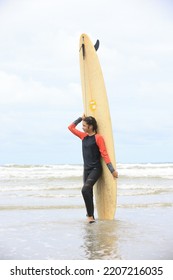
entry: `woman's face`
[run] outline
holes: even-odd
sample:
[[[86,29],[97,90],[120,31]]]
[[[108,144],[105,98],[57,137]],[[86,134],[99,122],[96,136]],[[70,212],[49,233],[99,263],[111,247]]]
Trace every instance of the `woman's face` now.
[[[82,128],[85,133],[89,133],[89,132],[93,131],[93,129],[92,125],[88,125],[84,120],[82,123]]]

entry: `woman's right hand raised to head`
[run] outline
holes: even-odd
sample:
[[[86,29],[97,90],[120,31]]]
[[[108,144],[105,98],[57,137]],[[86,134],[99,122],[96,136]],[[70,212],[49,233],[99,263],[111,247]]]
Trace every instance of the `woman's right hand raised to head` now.
[[[82,118],[83,121],[86,117],[85,113],[83,113]]]

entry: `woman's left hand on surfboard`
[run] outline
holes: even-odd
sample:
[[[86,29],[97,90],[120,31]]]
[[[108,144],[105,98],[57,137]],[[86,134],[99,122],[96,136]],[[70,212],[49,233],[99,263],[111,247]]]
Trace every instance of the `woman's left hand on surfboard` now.
[[[115,170],[112,174],[114,178],[118,178],[118,172]]]

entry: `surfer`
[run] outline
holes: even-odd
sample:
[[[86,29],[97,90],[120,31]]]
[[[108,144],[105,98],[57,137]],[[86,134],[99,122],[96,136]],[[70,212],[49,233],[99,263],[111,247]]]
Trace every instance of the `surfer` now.
[[[71,132],[82,140],[82,147],[84,166],[84,174],[83,176],[84,184],[82,188],[82,193],[84,200],[87,212],[88,222],[91,223],[95,222],[94,215],[93,189],[94,185],[102,174],[102,167],[100,159],[102,156],[108,168],[112,174],[113,178],[118,178],[118,172],[114,168],[108,155],[103,137],[97,133],[97,122],[95,118],[90,116],[88,118],[84,115],[73,122],[68,128]],[[82,127],[84,132],[77,130],[76,127],[82,120]]]

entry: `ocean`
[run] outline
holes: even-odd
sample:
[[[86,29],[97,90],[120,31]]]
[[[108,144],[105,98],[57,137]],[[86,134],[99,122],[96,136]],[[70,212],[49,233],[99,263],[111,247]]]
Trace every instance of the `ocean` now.
[[[9,164],[0,166],[0,259],[3,260],[54,260],[71,260],[118,259],[133,260],[154,259],[158,260],[163,259],[173,259],[173,163],[150,163],[146,164],[118,164],[117,169],[119,173],[118,184],[117,209],[114,221],[97,220],[97,213],[95,213],[97,221],[95,224],[87,224],[86,213],[81,193],[83,168],[82,165],[23,165]]]

